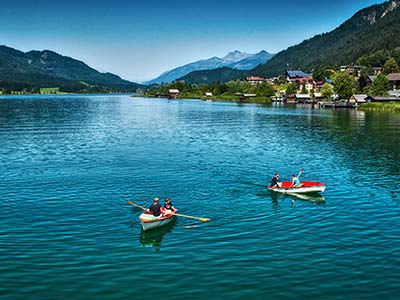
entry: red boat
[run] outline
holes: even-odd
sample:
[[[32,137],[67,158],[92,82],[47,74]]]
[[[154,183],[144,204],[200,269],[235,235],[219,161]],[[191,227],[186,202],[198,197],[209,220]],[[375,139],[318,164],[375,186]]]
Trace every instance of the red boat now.
[[[292,186],[292,182],[281,182],[281,187],[271,187],[270,184],[267,188],[271,191],[287,194],[291,194],[312,193],[317,193],[324,192],[326,188],[325,184],[321,182],[312,182],[302,181],[300,187],[294,187]]]

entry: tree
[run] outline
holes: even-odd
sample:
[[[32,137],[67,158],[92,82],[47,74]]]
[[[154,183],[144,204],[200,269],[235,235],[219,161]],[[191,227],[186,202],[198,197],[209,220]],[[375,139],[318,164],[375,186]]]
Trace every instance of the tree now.
[[[396,60],[397,64],[399,64],[400,66],[400,46],[399,48],[395,48],[392,53],[392,57]]]
[[[296,94],[297,92],[297,85],[294,83],[290,83],[287,88],[286,91],[286,95]]]
[[[305,81],[302,85],[302,87],[300,93],[301,94],[308,94],[308,92],[306,88],[306,84]]]
[[[388,91],[389,81],[387,77],[383,74],[378,74],[380,75],[377,75],[371,85],[366,87],[365,91],[369,94],[374,95],[388,95]]]
[[[270,97],[274,95],[275,93],[275,91],[272,85],[266,82],[263,82],[256,85],[255,92],[258,95],[256,96],[266,97]]]
[[[370,83],[370,80],[369,82],[368,77],[364,76],[360,76],[358,80],[358,91],[362,92]]]
[[[356,85],[356,83],[353,77],[346,72],[339,72],[341,71],[334,73],[332,76],[334,87],[335,92],[338,94],[341,99],[348,99],[354,92]]]
[[[398,73],[400,69],[398,64],[397,64],[395,59],[391,57],[385,63],[383,69],[383,73],[387,75],[391,73]]]
[[[371,54],[362,56],[357,60],[357,64],[368,67],[370,68],[375,67],[383,66],[384,64],[388,59],[389,58],[387,53],[383,50],[379,50]]]
[[[331,99],[331,98],[334,93],[334,87],[330,84],[328,83],[324,83],[321,90],[321,94],[323,98],[327,99]]]

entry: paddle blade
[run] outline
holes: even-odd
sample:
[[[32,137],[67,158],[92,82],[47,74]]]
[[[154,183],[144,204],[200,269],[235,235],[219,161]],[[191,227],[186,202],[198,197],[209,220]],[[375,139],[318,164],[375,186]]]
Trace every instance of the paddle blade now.
[[[199,218],[199,220],[203,222],[208,222],[212,220],[208,218],[207,218]]]

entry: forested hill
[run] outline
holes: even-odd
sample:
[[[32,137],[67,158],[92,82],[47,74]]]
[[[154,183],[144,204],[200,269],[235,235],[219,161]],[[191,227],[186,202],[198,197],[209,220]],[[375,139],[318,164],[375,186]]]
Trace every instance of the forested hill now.
[[[341,65],[354,64],[361,58],[366,56],[370,56],[378,52],[390,52],[400,45],[400,0],[395,0],[372,6],[361,10],[340,26],[331,32],[319,35],[304,41],[300,44],[289,48],[277,54],[265,64],[261,65],[250,71],[251,75],[255,75],[267,77],[279,75],[283,73],[289,68],[295,70],[300,69],[305,71],[309,71],[315,68],[336,68]]]
[[[101,73],[85,64],[81,61],[70,58],[48,50],[24,52],[5,46],[0,46],[0,88],[4,90],[20,90],[24,89],[29,91],[44,87],[60,87],[61,90],[78,92],[83,91],[133,91],[142,85],[123,80],[119,76],[109,73]]]
[[[245,76],[245,71],[234,69],[227,67],[223,67],[211,70],[204,70],[194,71],[176,80],[179,81],[183,81],[189,84],[209,84],[215,82],[226,82],[237,79],[243,80]]]

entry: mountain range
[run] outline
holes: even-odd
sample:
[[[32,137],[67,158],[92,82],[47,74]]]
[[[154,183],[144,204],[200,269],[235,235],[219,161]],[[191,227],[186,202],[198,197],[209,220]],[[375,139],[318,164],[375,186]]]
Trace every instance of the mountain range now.
[[[217,57],[213,57],[208,59],[201,60],[191,63],[185,65],[163,73],[158,77],[145,83],[150,85],[153,84],[167,83],[171,82],[188,74],[194,71],[205,70],[210,70],[219,68],[224,67],[229,67],[233,69],[242,70],[247,70],[252,69],[261,64],[266,62],[273,57],[273,55],[263,50],[258,53],[254,54],[249,54],[236,50],[229,53],[225,56],[221,58]]]
[[[358,60],[364,56],[373,54],[378,51],[389,52],[400,46],[400,0],[392,0],[382,4],[374,5],[359,11],[352,17],[337,28],[328,33],[317,35],[310,39],[306,40],[299,44],[279,53],[266,63],[252,70],[251,73],[255,75],[268,77],[278,75],[283,73],[287,70],[287,66],[294,70],[301,69],[305,71],[310,71],[317,68],[337,68],[342,65],[355,64]]]
[[[356,64],[370,60],[370,64],[381,67],[389,56],[400,56],[400,0],[393,0],[368,7],[359,11],[338,27],[330,32],[317,35],[278,53],[265,63],[258,66],[248,71],[236,72],[220,69],[192,72],[177,80],[188,79],[188,83],[210,83],[214,81],[224,82],[243,78],[247,76],[255,76],[268,77],[279,76],[289,69],[310,72],[317,69],[336,69],[342,65]]]
[[[80,61],[48,50],[23,52],[6,46],[0,46],[0,88],[7,90],[20,90],[25,89],[30,91],[42,87],[59,87],[63,91],[79,92],[100,91],[133,91],[142,85],[125,80],[114,74],[110,73],[101,73]]]

